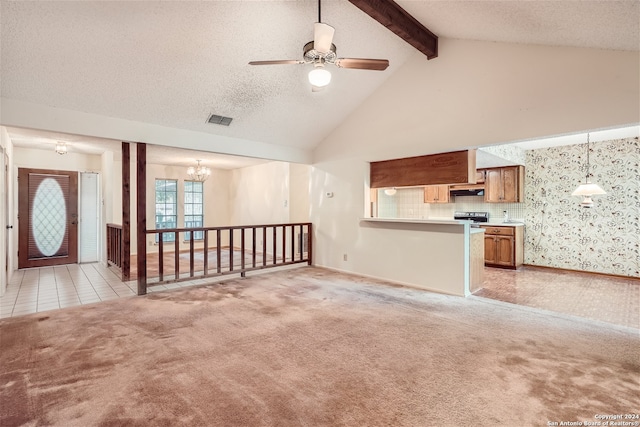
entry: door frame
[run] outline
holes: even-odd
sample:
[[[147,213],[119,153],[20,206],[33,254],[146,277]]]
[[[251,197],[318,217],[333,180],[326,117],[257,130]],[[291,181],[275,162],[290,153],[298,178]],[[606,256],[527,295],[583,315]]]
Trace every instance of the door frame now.
[[[11,218],[9,198],[9,173],[8,169],[9,161],[8,153],[6,147],[0,147],[0,151],[2,170],[0,173],[0,197],[3,206],[0,212],[0,241],[3,246],[0,252],[0,296],[4,295],[9,282],[11,273],[9,269],[11,249],[10,246],[10,218]]]
[[[18,233],[19,238],[18,247],[18,268],[27,268],[70,264],[74,264],[78,262],[78,181],[79,172],[75,171],[67,171],[25,168],[18,168]],[[29,225],[29,196],[24,197],[23,192],[25,188],[28,190],[28,180],[29,174],[58,175],[62,175],[69,176],[69,197],[67,211],[66,225],[69,231],[68,241],[69,249],[69,256],[65,257],[49,257],[28,261],[28,238],[24,238],[24,234],[26,229],[26,237],[31,231]]]

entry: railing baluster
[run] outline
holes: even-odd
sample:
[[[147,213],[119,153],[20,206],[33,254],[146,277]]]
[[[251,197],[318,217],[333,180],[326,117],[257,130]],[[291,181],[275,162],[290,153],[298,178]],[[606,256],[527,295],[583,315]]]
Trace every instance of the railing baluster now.
[[[229,271],[233,271],[233,231],[234,231],[232,227],[230,230],[230,234],[229,253]]]
[[[204,257],[203,261],[204,263],[203,268],[205,277],[207,274],[208,276],[208,230],[204,230],[203,245],[203,249]]]
[[[179,232],[175,232],[174,235],[174,261],[175,265],[174,269],[175,275],[175,280],[178,280],[180,278],[179,274],[180,274],[179,243]]]
[[[217,229],[216,231],[217,261],[217,273],[221,273],[221,230]]]
[[[194,275],[194,231],[190,232],[190,248],[189,246],[190,262],[189,266],[190,270],[189,273],[189,277],[193,277]]]
[[[163,269],[164,265],[163,243],[163,233],[158,233],[158,242],[159,264],[158,262],[159,268],[159,280],[161,283],[164,279]]]
[[[263,266],[266,266],[267,252],[267,227],[263,227]]]
[[[256,266],[256,228],[254,227],[252,227],[252,267],[255,268]]]
[[[291,227],[291,261],[295,261],[295,232],[293,224]]]
[[[241,227],[241,236],[240,234],[241,242],[241,268],[243,276],[244,278],[245,260],[245,229]]]
[[[272,255],[273,259],[273,264],[275,265],[277,262],[277,227],[275,226],[273,226],[273,251]]]
[[[312,245],[313,235],[312,224],[308,224],[307,227],[307,232],[308,236],[307,243],[307,257],[308,265],[312,266]]]
[[[283,225],[282,228],[282,261],[283,263],[286,262],[286,226]]]
[[[300,253],[299,260],[302,261],[304,257],[304,246],[303,248],[304,240],[304,232],[302,223],[299,227],[299,251]]]

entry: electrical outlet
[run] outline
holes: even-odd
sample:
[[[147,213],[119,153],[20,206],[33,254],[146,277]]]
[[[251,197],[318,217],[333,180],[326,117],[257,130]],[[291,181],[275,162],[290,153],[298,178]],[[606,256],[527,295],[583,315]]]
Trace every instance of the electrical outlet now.
[[[343,254],[343,261],[347,261],[347,254]]]

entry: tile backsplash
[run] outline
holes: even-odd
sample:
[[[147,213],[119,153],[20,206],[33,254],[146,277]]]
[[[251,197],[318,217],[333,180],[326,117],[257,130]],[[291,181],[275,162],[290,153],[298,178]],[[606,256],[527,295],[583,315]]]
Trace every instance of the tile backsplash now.
[[[472,211],[489,212],[490,221],[503,221],[503,211],[507,210],[510,218],[522,220],[525,218],[524,203],[485,203],[482,196],[456,196],[453,203],[435,204],[424,204],[423,188],[403,188],[397,190],[396,194],[392,196],[385,195],[384,190],[378,190],[378,218],[414,218],[418,219],[443,218],[453,219],[454,211]]]

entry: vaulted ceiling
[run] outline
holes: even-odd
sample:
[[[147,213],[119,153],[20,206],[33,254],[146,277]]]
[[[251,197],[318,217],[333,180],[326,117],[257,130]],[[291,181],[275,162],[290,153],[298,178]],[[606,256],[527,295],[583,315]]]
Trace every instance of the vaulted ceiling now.
[[[325,0],[322,4],[322,20],[336,28],[334,40],[338,56],[390,59],[390,67],[384,72],[331,68],[332,82],[323,92],[312,93],[307,78],[310,65],[249,66],[250,60],[301,59],[303,45],[313,39],[313,24],[317,19],[316,1],[138,1],[17,2],[1,1],[1,89],[3,98],[221,136],[307,150],[315,147],[412,55],[423,55],[346,0]],[[439,37],[518,43],[572,46],[639,51],[639,31],[640,1],[420,1],[398,0],[400,5]],[[205,123],[211,113],[233,117],[230,127]]]

